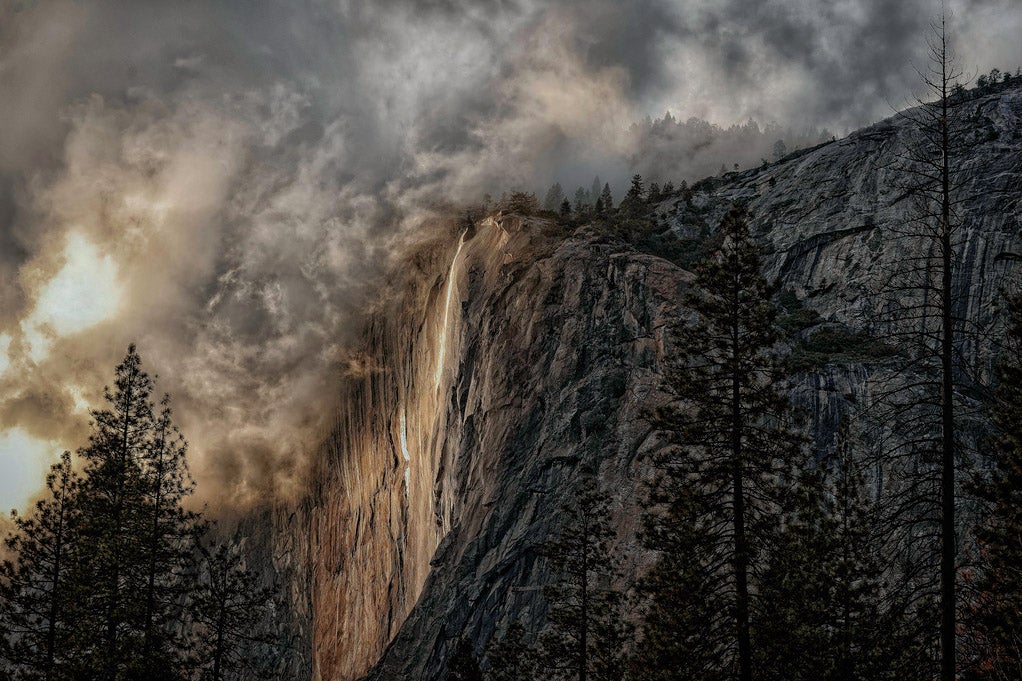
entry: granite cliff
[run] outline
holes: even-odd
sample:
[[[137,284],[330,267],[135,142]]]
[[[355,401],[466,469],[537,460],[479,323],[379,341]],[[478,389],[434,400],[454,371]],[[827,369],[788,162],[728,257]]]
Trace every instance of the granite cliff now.
[[[658,445],[642,415],[657,404],[662,359],[672,351],[669,324],[685,313],[680,301],[693,276],[682,267],[686,254],[630,245],[584,225],[568,235],[550,219],[495,212],[460,234],[421,250],[403,266],[365,328],[362,369],[344,378],[336,427],[322,450],[308,497],[249,521],[253,559],[285,584],[277,625],[294,650],[280,664],[281,677],[339,681],[359,679],[438,679],[458,637],[468,635],[480,654],[489,640],[517,618],[535,633],[546,613],[540,589],[550,575],[536,548],[559,522],[561,505],[585,468],[596,469],[614,498],[613,513],[628,578],[649,562],[636,540],[646,455]],[[924,243],[886,238],[912,209],[896,178],[900,148],[913,133],[909,121],[896,117],[835,141],[790,155],[778,163],[698,183],[691,196],[676,195],[650,207],[658,227],[650,244],[686,243],[711,236],[725,210],[737,200],[748,204],[769,273],[822,323],[876,337],[884,334],[876,291],[885,272]],[[966,102],[973,139],[960,163],[965,175],[961,219],[963,244],[954,282],[962,300],[961,315],[984,325],[994,320],[997,292],[1015,278],[1022,250],[1022,88],[971,95]],[[791,387],[793,397],[812,417],[818,454],[824,456],[839,417],[850,410],[862,409],[886,370],[882,359],[849,355],[822,360],[801,372]]]

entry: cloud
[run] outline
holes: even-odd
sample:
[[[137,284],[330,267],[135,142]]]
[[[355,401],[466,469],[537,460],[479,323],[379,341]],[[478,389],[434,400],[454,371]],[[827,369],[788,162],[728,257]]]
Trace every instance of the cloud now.
[[[361,321],[387,268],[446,202],[470,201],[514,187],[540,191],[551,182],[587,186],[595,173],[620,188],[635,168],[694,174],[725,159],[690,153],[687,141],[668,159],[629,129],[633,122],[669,109],[681,120],[698,115],[726,125],[755,118],[795,126],[854,126],[871,121],[908,93],[932,1],[856,0],[816,3],[775,0],[645,0],[623,3],[606,0],[318,0],[199,3],[0,0],[0,313],[0,431],[70,449],[84,443],[88,420],[82,404],[98,404],[113,367],[132,340],[175,403],[202,490],[249,500],[298,489],[335,406],[329,397],[339,373],[373,369],[356,347]],[[1022,61],[1016,40],[1020,21],[1009,0],[957,0],[960,50],[971,64],[1009,68]]]

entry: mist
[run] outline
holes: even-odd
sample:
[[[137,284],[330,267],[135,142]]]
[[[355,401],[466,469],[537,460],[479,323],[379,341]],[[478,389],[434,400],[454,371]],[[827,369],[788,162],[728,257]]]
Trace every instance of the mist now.
[[[875,121],[910,99],[924,53],[927,23],[940,9],[933,1],[848,0],[811,6],[790,0],[597,1],[427,0],[181,3],[147,2],[0,1],[0,386],[0,432],[7,435],[4,466],[23,475],[0,491],[0,506],[22,506],[40,484],[46,461],[86,443],[89,417],[126,346],[134,341],[160,392],[170,392],[202,498],[242,503],[300,492],[312,457],[331,421],[337,377],[350,365],[363,320],[392,265],[448,207],[516,188],[540,193],[555,180],[570,190],[598,174],[620,194],[632,172],[663,181],[699,178],[723,164],[756,163],[786,130],[840,132]],[[958,52],[969,70],[1016,69],[1022,62],[1022,15],[1010,0],[949,2]],[[677,120],[717,126],[710,153],[673,128],[650,126],[667,112]],[[727,129],[756,120],[757,145],[738,145]]]

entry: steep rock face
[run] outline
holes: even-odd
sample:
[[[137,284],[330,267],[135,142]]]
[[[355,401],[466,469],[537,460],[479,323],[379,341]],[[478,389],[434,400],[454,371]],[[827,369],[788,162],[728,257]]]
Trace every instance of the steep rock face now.
[[[906,191],[905,148],[919,145],[918,133],[909,117],[896,116],[838,140],[791,156],[779,164],[726,176],[717,189],[694,197],[695,212],[678,199],[664,203],[658,209],[674,230],[692,229],[693,216],[713,227],[731,200],[747,200],[755,234],[763,241],[768,253],[766,260],[768,274],[778,278],[824,318],[857,326],[870,326],[880,319],[885,299],[878,294],[886,280],[909,260],[932,250],[911,222],[918,211],[911,193]],[[971,99],[959,105],[969,127],[954,169],[962,184],[956,196],[959,227],[955,247],[961,255],[954,276],[955,297],[962,303],[957,315],[976,323],[990,322],[999,290],[1015,275],[1022,247],[1022,88],[1017,87]]]
[[[636,544],[645,454],[656,445],[642,416],[662,399],[657,390],[662,359],[672,349],[667,326],[685,312],[678,306],[691,275],[672,263],[581,231],[566,239],[552,237],[546,222],[499,215],[413,260],[366,330],[364,372],[346,379],[337,424],[315,477],[317,486],[299,509],[277,511],[270,553],[277,573],[291,585],[282,620],[307,652],[296,656],[281,678],[350,679],[437,679],[459,635],[470,635],[480,653],[487,640],[520,618],[533,633],[546,614],[539,589],[550,575],[535,549],[559,523],[560,509],[584,469],[596,469],[615,500],[612,508],[629,577],[650,560]],[[766,268],[824,319],[879,334],[880,284],[900,261],[923,251],[921,239],[890,239],[912,209],[894,174],[902,146],[912,133],[907,121],[894,119],[762,169],[728,175],[686,201],[675,197],[656,207],[666,229],[682,233],[712,230],[735,199],[749,202],[754,232],[767,249]],[[963,160],[967,178],[962,207],[962,254],[954,280],[965,318],[984,324],[992,319],[997,291],[1015,277],[1022,248],[1022,91],[1014,89],[966,102],[974,122],[975,142]],[[867,403],[886,368],[839,361],[802,375],[792,386],[793,399],[813,418],[817,451],[827,450],[843,413]]]
[[[367,332],[365,374],[346,380],[344,406],[317,479],[309,518],[311,655],[314,679],[355,679],[389,651],[375,675],[386,678],[435,678],[445,661],[454,636],[467,629],[484,641],[509,612],[534,620],[542,616],[538,587],[546,581],[545,565],[533,551],[555,522],[582,466],[599,468],[602,479],[612,482],[624,526],[637,518],[632,462],[649,434],[640,417],[655,383],[666,321],[679,315],[674,304],[690,275],[658,258],[637,254],[588,236],[559,242],[544,235],[551,224],[506,216],[487,219],[461,237],[446,259],[435,253],[419,262],[398,294],[375,314]],[[623,536],[634,542],[634,525]]]
[[[632,577],[644,556],[634,545],[639,516],[637,502],[642,496],[638,458],[650,445],[643,410],[655,407],[659,368],[664,353],[666,324],[680,315],[676,305],[691,275],[657,258],[635,254],[593,238],[580,237],[563,243],[548,255],[514,264],[502,278],[487,284],[483,272],[470,273],[464,291],[464,318],[456,383],[452,384],[449,432],[460,432],[458,468],[454,473],[463,503],[431,563],[433,568],[417,604],[371,678],[437,678],[457,637],[465,633],[480,644],[518,617],[533,625],[545,616],[539,587],[548,581],[547,566],[535,551],[556,525],[583,469],[595,470],[614,498],[613,509],[622,542],[621,553],[632,561],[625,570]],[[533,231],[540,225],[511,221],[512,229]],[[481,230],[508,229],[507,221],[483,226]]]

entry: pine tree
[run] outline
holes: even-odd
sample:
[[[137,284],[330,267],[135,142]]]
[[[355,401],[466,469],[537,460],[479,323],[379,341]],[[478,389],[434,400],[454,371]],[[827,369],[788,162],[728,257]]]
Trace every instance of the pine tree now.
[[[467,637],[462,637],[459,641],[451,658],[443,681],[483,681],[483,675],[474,654],[472,643]]]
[[[94,411],[89,445],[78,451],[85,468],[77,475],[67,452],[47,477],[48,496],[38,503],[31,517],[15,517],[15,531],[6,543],[12,557],[0,566],[0,651],[15,679],[134,681],[190,678],[193,660],[217,679],[254,677],[256,670],[235,671],[246,652],[269,642],[260,638],[252,625],[267,614],[271,592],[245,570],[236,546],[224,546],[206,553],[202,571],[197,564],[196,536],[208,527],[198,515],[184,510],[182,504],[192,488],[185,461],[186,443],[172,422],[169,399],[165,397],[157,415],[150,400],[153,384],[133,346],[116,370],[114,389],[104,390],[108,408]]]
[[[774,161],[778,161],[787,155],[788,151],[786,146],[783,140],[779,139],[773,144],[773,157]]]
[[[93,429],[88,446],[78,452],[85,464],[79,497],[82,514],[80,541],[82,548],[73,567],[73,578],[79,595],[76,625],[70,637],[75,651],[76,674],[111,679],[180,679],[188,651],[188,642],[184,636],[185,609],[194,584],[189,582],[198,517],[182,509],[183,500],[192,489],[185,461],[186,445],[172,422],[167,397],[156,414],[151,399],[154,382],[142,368],[141,360],[133,344],[115,371],[114,390],[105,389],[106,409],[92,411]]]
[[[749,234],[744,210],[736,207],[720,223],[721,246],[715,254],[697,267],[697,279],[687,305],[699,315],[696,323],[676,328],[679,357],[668,365],[666,389],[676,400],[658,413],[654,423],[670,445],[653,461],[662,473],[650,520],[661,525],[662,532],[649,532],[651,549],[684,552],[670,559],[679,563],[687,559],[696,565],[689,570],[698,574],[700,564],[711,572],[699,576],[699,582],[716,595],[714,600],[727,604],[720,615],[707,622],[706,643],[716,648],[697,656],[717,655],[722,669],[736,669],[739,681],[752,679],[751,616],[752,609],[750,583],[756,560],[764,552],[777,511],[778,480],[804,464],[801,440],[785,428],[787,398],[778,390],[779,364],[771,349],[778,338],[770,287],[762,275],[756,246]],[[657,521],[656,502],[667,503],[667,512]],[[665,540],[672,532],[681,535],[674,541]],[[661,596],[655,591],[649,594],[655,602]]]
[[[145,553],[137,538],[146,535],[145,495],[147,482],[143,466],[154,427],[153,406],[150,399],[154,381],[141,369],[141,361],[133,345],[117,369],[114,390],[104,390],[108,409],[93,411],[93,432],[88,446],[78,453],[85,462],[82,502],[84,519],[82,541],[87,548],[76,568],[76,578],[85,593],[85,615],[78,623],[78,663],[86,669],[102,670],[102,676],[111,680],[122,678],[139,663],[143,634],[145,579]]]
[[[647,207],[644,198],[644,192],[641,175],[636,174],[632,179],[630,187],[623,201],[621,202],[620,209],[625,219],[638,217],[647,212]]]
[[[536,650],[527,643],[525,627],[519,622],[513,622],[508,628],[505,634],[502,638],[492,641],[487,650],[488,670],[486,675],[487,681],[530,681],[536,677]]]
[[[566,218],[570,218],[572,210],[570,201],[566,198],[564,198],[560,206],[560,213],[561,217]]]
[[[591,200],[589,194],[580,186],[575,193],[575,203],[574,208],[576,213],[581,215],[590,208]]]
[[[605,184],[602,191],[600,194],[600,199],[602,203],[603,209],[605,212],[609,212],[615,207],[609,184]]]
[[[877,554],[878,544],[873,535],[875,523],[865,481],[853,452],[847,424],[842,423],[830,470],[808,469],[799,473],[799,484],[790,487],[781,529],[768,553],[767,564],[759,583],[760,610],[754,636],[759,659],[758,670],[761,678],[800,681],[862,681],[913,678],[900,662],[910,659],[911,649],[898,641],[904,632],[898,607],[884,607],[886,586],[883,580],[884,568]]]
[[[973,638],[973,661],[970,678],[996,680],[1022,677],[1022,296],[1008,298],[1006,307],[1010,319],[1006,345],[998,369],[998,383],[992,409],[992,420],[996,435],[992,443],[993,470],[990,481],[975,489],[989,506],[989,516],[978,532],[981,573],[977,581],[968,624]]]
[[[599,198],[601,194],[601,190],[602,184],[598,175],[594,177],[590,190],[589,195],[590,199],[594,204]]]
[[[547,678],[601,681],[619,681],[624,675],[623,645],[627,637],[627,629],[621,617],[622,594],[613,587],[619,575],[616,561],[610,553],[609,543],[613,536],[608,517],[608,498],[598,491],[594,480],[587,478],[573,501],[563,508],[568,518],[563,531],[546,545],[543,552],[549,558],[556,581],[543,590],[548,604],[547,628],[540,636],[539,666]]]
[[[941,675],[942,681],[954,681],[957,674],[956,654],[958,545],[955,518],[957,506],[955,471],[957,460],[955,389],[956,324],[953,308],[954,297],[952,282],[956,256],[954,239],[952,170],[950,166],[952,153],[949,89],[957,76],[950,62],[944,17],[942,17],[939,43],[935,43],[934,63],[939,69],[935,83],[940,98],[939,111],[930,121],[937,123],[936,144],[939,154],[930,157],[937,172],[936,182],[940,216],[936,223],[935,242],[939,243],[940,261],[940,344],[938,353],[940,360],[941,443],[940,530]]]
[[[52,465],[46,480],[46,496],[38,502],[30,516],[13,515],[15,530],[6,540],[6,546],[13,558],[0,564],[0,628],[3,632],[0,653],[11,669],[13,679],[42,679],[47,681],[68,678],[67,667],[69,660],[68,633],[73,624],[75,596],[69,574],[76,548],[79,513],[77,498],[80,481],[73,468],[70,453],[64,451],[59,463]]]
[[[131,674],[136,677],[157,678],[161,670],[173,668],[187,653],[187,642],[180,636],[187,596],[193,587],[189,582],[196,537],[203,529],[197,514],[184,510],[182,503],[193,488],[186,465],[186,443],[172,421],[168,395],[164,397],[146,447],[141,453],[144,478],[142,509],[144,534],[140,536],[144,557],[144,598],[142,655]]]
[[[638,592],[645,597],[641,633],[631,665],[630,678],[640,681],[726,681],[734,676],[722,662],[733,638],[731,603],[720,587],[720,572],[716,538],[710,528],[700,523],[701,505],[695,493],[683,493],[668,498],[656,499],[654,503],[666,502],[667,510],[663,515],[647,515],[643,539],[645,544],[658,550],[660,555],[655,565],[638,584]]]
[[[560,207],[561,203],[565,198],[564,192],[559,182],[555,182],[549,189],[544,200],[543,209],[551,211],[556,211]]]
[[[252,654],[272,645],[272,639],[259,633],[259,623],[267,617],[274,589],[260,585],[259,577],[245,567],[239,543],[228,541],[199,549],[203,558],[192,608],[194,625],[193,635],[199,642],[197,665],[204,678],[213,681],[237,680],[269,677],[270,670],[256,666],[255,662],[272,656]]]
[[[625,198],[627,198],[638,201],[643,198],[644,191],[642,179],[641,175],[637,174],[632,177],[630,186]]]

